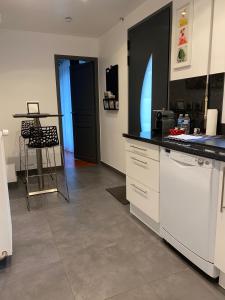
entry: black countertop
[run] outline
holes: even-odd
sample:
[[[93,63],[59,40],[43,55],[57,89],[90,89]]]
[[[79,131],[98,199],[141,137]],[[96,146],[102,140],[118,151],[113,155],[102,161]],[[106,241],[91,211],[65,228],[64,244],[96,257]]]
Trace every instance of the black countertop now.
[[[127,134],[123,134],[123,137],[140,141],[148,143],[153,144],[175,150],[191,154],[205,157],[225,162],[225,136],[219,136],[211,137],[205,136],[202,138],[197,140],[183,141],[177,141],[169,139],[165,137],[161,137],[157,136],[153,137],[152,138],[151,133],[144,133],[146,134],[137,135]]]

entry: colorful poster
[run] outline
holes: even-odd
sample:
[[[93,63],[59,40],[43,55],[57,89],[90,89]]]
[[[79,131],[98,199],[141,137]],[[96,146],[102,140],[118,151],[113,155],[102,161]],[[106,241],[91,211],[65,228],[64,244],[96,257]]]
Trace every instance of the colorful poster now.
[[[192,22],[192,1],[184,6],[178,9],[176,13],[176,25],[175,46],[175,52],[174,50],[175,56],[176,54],[174,68],[177,68],[189,66],[191,63],[191,44]]]

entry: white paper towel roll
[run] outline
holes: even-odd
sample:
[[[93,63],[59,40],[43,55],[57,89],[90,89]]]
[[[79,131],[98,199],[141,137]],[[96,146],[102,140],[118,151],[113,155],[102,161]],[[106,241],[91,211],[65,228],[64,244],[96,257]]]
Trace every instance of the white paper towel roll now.
[[[216,109],[208,109],[207,114],[207,118],[206,131],[206,135],[216,135],[217,129],[218,110]]]

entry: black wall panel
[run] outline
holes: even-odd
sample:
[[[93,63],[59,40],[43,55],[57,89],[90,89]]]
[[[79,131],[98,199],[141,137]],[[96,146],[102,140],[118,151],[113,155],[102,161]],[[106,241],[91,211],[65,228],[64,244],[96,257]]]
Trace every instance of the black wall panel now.
[[[172,6],[170,4],[128,30],[128,54],[129,76],[129,134],[138,134],[140,131],[140,103],[143,80],[148,62],[151,55],[152,55],[153,62],[152,97],[152,109],[158,109],[167,108],[168,100],[168,89],[170,60],[170,47],[171,25],[171,16]]]
[[[206,83],[206,76],[201,76],[199,77],[195,77],[172,81],[170,83],[170,92],[169,99],[170,109],[174,111],[178,117],[179,113],[189,113],[191,120],[191,130],[196,127],[203,129],[204,127],[204,103]],[[218,109],[218,133],[222,133],[225,134],[225,130],[221,124],[222,110],[223,105],[224,85],[224,73],[220,73],[216,74],[211,74],[209,81],[209,96],[208,109]]]

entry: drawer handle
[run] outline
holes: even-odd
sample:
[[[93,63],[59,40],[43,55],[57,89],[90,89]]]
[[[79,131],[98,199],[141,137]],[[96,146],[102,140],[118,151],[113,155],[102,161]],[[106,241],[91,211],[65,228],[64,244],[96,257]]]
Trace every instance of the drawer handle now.
[[[132,145],[130,145],[130,147],[138,150],[145,151],[146,153],[147,149],[142,148]]]
[[[221,199],[221,203],[220,212],[222,213],[225,208],[224,203],[223,205],[224,201],[224,186],[225,172],[225,167],[223,168],[222,181],[222,186]]]
[[[147,194],[147,191],[145,191],[134,184],[131,184],[131,186],[145,194]]]
[[[131,157],[132,160],[136,161],[145,165],[149,164],[148,163],[144,161],[134,158],[136,157]]]

